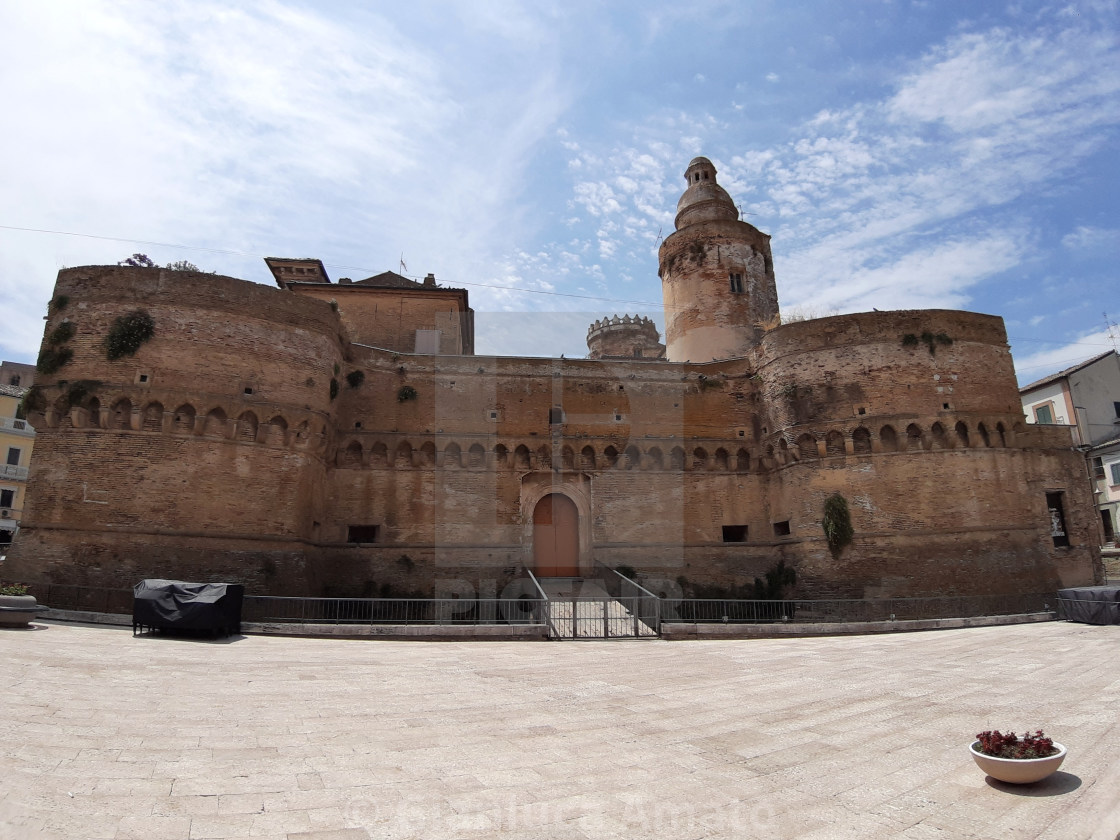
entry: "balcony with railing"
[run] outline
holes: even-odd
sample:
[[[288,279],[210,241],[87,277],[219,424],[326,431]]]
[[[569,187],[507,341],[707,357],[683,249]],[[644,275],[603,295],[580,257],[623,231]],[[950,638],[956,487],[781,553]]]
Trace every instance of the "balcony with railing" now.
[[[5,478],[20,481],[26,481],[28,474],[28,468],[11,465],[0,465],[0,478]]]

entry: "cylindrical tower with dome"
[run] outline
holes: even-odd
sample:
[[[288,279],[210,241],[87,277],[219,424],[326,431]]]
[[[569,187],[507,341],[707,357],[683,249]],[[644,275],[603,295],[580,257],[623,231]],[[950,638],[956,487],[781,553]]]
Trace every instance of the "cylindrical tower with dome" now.
[[[691,161],[685,174],[688,186],[678,202],[674,233],[665,239],[659,250],[659,266],[665,311],[667,356],[669,360],[701,362],[744,356],[759,340],[766,326],[777,323],[778,307],[769,236],[739,218],[739,212],[728,193],[716,181],[716,169],[709,159],[700,156]]]

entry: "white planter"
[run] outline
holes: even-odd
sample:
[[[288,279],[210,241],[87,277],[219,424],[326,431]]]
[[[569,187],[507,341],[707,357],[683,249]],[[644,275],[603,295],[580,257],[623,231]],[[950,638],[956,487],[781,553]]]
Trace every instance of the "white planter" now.
[[[1042,780],[1058,770],[1066,755],[1066,747],[1056,742],[1052,745],[1059,751],[1052,756],[1030,759],[1012,759],[989,756],[978,751],[979,742],[975,741],[970,745],[969,749],[976,764],[988,775],[1000,781],[1016,784],[1028,784]]]

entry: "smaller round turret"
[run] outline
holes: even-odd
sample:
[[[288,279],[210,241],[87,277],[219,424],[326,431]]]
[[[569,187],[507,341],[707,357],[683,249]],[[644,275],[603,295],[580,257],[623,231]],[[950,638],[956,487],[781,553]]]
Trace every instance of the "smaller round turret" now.
[[[648,318],[640,316],[615,316],[595,321],[588,329],[587,338],[590,359],[660,359],[664,358],[665,346],[659,342],[659,334],[655,324]]]

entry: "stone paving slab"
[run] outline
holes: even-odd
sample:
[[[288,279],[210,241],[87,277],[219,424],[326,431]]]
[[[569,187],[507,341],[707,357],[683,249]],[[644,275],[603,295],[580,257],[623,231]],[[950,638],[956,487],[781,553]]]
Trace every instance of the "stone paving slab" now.
[[[199,840],[252,837],[268,840],[373,840],[377,838],[675,838],[771,838],[923,840],[1037,838],[1048,840],[1117,840],[1120,826],[1120,629],[1054,622],[881,636],[665,642],[418,642],[254,636],[215,641],[132,634],[118,628],[36,622],[34,629],[0,631],[0,838],[43,840]],[[1042,727],[1071,751],[1060,773],[1045,782],[1019,789],[986,779],[966,752],[975,731]]]

